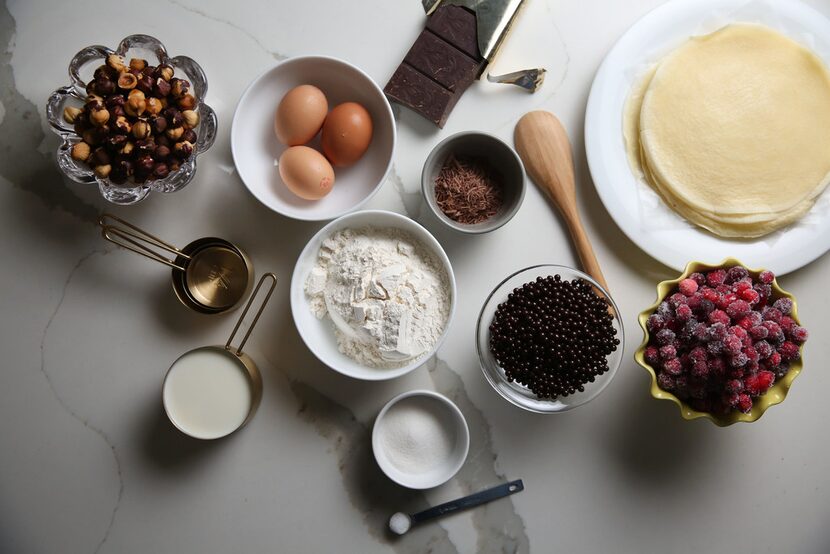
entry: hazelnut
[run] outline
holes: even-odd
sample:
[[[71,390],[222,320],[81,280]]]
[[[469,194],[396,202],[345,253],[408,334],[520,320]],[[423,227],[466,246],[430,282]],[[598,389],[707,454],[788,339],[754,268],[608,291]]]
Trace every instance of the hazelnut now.
[[[190,83],[186,80],[174,78],[170,80],[171,88],[171,93],[174,97],[178,98],[183,96],[189,92],[190,87]]]
[[[178,99],[178,105],[181,109],[186,111],[194,108],[196,104],[196,100],[194,96],[189,94],[185,94],[185,95]]]
[[[115,129],[125,134],[129,134],[132,129],[132,125],[128,119],[124,116],[117,116],[115,120],[114,125]]]
[[[151,97],[146,100],[146,112],[152,115],[156,115],[160,113],[162,109],[161,101],[157,98]]]
[[[119,106],[123,107],[126,101],[122,95],[118,94],[110,96],[104,101],[104,105],[111,110],[115,107]]]
[[[162,162],[160,162],[154,165],[153,172],[153,176],[157,178],[164,178],[169,175],[169,168],[167,164]]]
[[[117,84],[119,88],[126,90],[131,90],[135,88],[137,84],[138,80],[136,76],[128,72],[122,72],[118,78]]]
[[[71,156],[73,160],[84,162],[89,159],[91,154],[91,150],[90,145],[85,142],[79,142],[72,146],[71,152]]]
[[[133,163],[128,160],[123,159],[116,162],[114,169],[121,173],[125,175],[133,175]]]
[[[132,58],[129,62],[129,68],[141,71],[147,66],[146,60],[138,58]]]
[[[100,143],[105,137],[102,137],[99,132],[101,128],[91,128],[93,129],[88,129],[82,133],[82,140],[90,145],[95,145]]]
[[[108,78],[95,80],[94,91],[95,92],[100,95],[105,97],[113,94],[116,90],[116,83]]]
[[[128,101],[135,99],[140,100],[146,100],[146,96],[144,92],[140,90],[136,89],[131,91],[128,95],[127,100]]]
[[[155,84],[153,90],[154,94],[159,97],[165,97],[169,95],[171,90],[171,86],[168,81],[164,80],[164,79],[160,77],[156,79]]]
[[[154,79],[149,75],[143,74],[138,80],[136,88],[146,94],[151,94],[153,89],[154,83]]]
[[[143,173],[149,175],[153,170],[155,164],[151,156],[147,155],[143,155],[136,159],[135,164],[135,173]]]
[[[174,71],[172,67],[168,65],[160,65],[157,70],[158,76],[166,80],[166,81],[170,81],[173,77]]]
[[[115,134],[109,136],[104,140],[105,144],[111,151],[116,152],[120,150],[127,141],[127,136],[123,134]]]
[[[160,99],[160,103],[161,102],[163,108],[167,108],[168,104],[169,104],[168,99],[168,97],[164,97]]]
[[[197,138],[196,132],[191,129],[186,129],[182,135],[181,140],[189,142],[195,145]]]
[[[63,118],[67,123],[74,124],[78,117],[82,113],[81,109],[74,107],[66,107],[63,112]]]
[[[100,65],[95,71],[93,77],[94,80],[104,79],[108,79],[113,80],[118,77],[118,72],[110,66],[106,65]]]
[[[175,144],[174,147],[174,152],[179,158],[184,159],[188,158],[193,152],[193,144],[187,141],[183,141]]]
[[[124,108],[126,113],[132,117],[136,117],[141,116],[144,112],[146,108],[146,101],[142,98],[136,96],[130,98]]]
[[[115,54],[110,54],[107,58],[106,62],[108,66],[119,72],[123,71],[125,68],[125,61],[123,57],[119,55]]]
[[[164,133],[167,128],[167,120],[163,117],[159,116],[155,116],[150,119],[150,123],[154,131],[159,134]]]
[[[126,115],[126,113],[123,106],[119,105],[117,105],[110,109],[111,116],[117,117]]]
[[[177,141],[182,135],[185,130],[181,127],[173,127],[166,130],[166,136],[173,141]]]
[[[159,136],[155,138],[156,144],[160,146],[165,146],[169,148],[172,147],[172,143],[169,138],[162,134],[162,135]]]
[[[121,147],[120,153],[124,155],[128,155],[132,153],[134,149],[134,143],[130,142],[126,142],[122,148]]]
[[[132,127],[132,133],[135,138],[140,139],[145,139],[150,136],[152,131],[150,126],[148,122],[143,120],[138,120]]]
[[[142,70],[129,68],[127,71],[128,72],[135,76],[138,80],[143,74]]]
[[[95,175],[99,178],[104,179],[108,177],[112,169],[111,165],[107,164],[105,165],[101,165],[95,166],[94,171]]]
[[[158,69],[154,66],[147,65],[142,71],[142,74],[145,75],[152,77],[150,78],[155,78],[155,75],[157,70]]]
[[[85,105],[86,109],[91,109],[97,106],[104,106],[104,99],[96,94],[88,94]]]
[[[171,172],[175,172],[179,170],[180,168],[180,163],[177,161],[173,160],[168,163],[169,168]]]
[[[91,123],[96,126],[102,126],[106,124],[109,119],[110,115],[108,110],[104,106],[100,105],[101,106],[95,106],[90,112],[89,118]]]
[[[158,145],[155,150],[153,154],[154,159],[158,161],[163,160],[169,157],[171,152],[169,148],[163,145]]]
[[[197,112],[193,110],[186,110],[182,112],[182,116],[185,124],[192,128],[198,125],[199,120],[199,116]]]
[[[105,148],[103,147],[97,147],[93,152],[89,163],[94,166],[99,166],[106,165],[110,164],[110,157]]]
[[[135,141],[135,148],[140,155],[150,155],[155,151],[156,147],[155,142],[151,139],[139,139]]]
[[[176,108],[172,106],[164,109],[164,115],[167,119],[169,124],[174,127],[179,126],[183,124],[184,120],[182,113]]]

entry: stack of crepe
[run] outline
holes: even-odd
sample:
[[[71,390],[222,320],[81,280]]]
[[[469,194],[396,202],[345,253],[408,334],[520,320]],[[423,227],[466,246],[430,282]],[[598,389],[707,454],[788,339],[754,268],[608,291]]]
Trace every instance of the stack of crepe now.
[[[830,181],[830,72],[820,58],[788,37],[761,25],[733,24],[709,35],[693,38],[667,56],[636,85],[627,102],[624,126],[629,158],[636,169],[672,209],[691,222],[721,236],[750,238],[764,235],[791,224],[808,212]]]

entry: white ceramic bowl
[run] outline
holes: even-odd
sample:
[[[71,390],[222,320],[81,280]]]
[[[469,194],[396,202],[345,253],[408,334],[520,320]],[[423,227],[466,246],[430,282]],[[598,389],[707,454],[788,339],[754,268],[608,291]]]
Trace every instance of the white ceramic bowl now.
[[[407,217],[396,213],[378,210],[367,210],[346,215],[328,224],[313,236],[299,256],[292,277],[290,295],[292,313],[297,330],[307,346],[318,359],[337,372],[357,379],[373,381],[384,380],[401,376],[424,364],[438,349],[447,335],[456,307],[456,283],[450,261],[440,244],[425,228]],[[397,228],[408,232],[436,257],[446,272],[450,286],[450,308],[444,331],[430,352],[402,367],[387,369],[364,366],[339,351],[332,323],[328,317],[319,320],[312,312],[304,288],[307,277],[314,266],[323,240],[336,231],[348,228],[359,228],[368,226]]]
[[[469,429],[463,414],[455,404],[443,395],[427,390],[416,390],[406,392],[397,396],[391,400],[382,408],[375,421],[372,434],[372,447],[375,458],[382,471],[393,481],[405,487],[413,489],[427,489],[439,486],[449,480],[458,472],[465,462],[469,449]],[[429,400],[431,405],[437,410],[441,410],[445,419],[451,422],[454,447],[448,459],[424,473],[413,473],[403,471],[393,464],[381,440],[380,431],[383,424],[383,420],[391,408],[402,401],[414,397],[422,397]]]
[[[231,134],[231,145],[234,162],[241,179],[256,198],[271,209],[288,217],[301,220],[318,221],[332,219],[357,209],[370,199],[382,186],[391,167],[396,140],[396,129],[391,107],[381,89],[366,73],[349,63],[335,58],[320,56],[307,56],[289,59],[268,69],[251,83],[240,98],[233,120]],[[277,140],[274,131],[274,122],[277,106],[284,95],[291,89],[302,84],[312,84],[321,89],[327,97],[330,109],[343,102],[352,101],[360,103],[369,111],[373,124],[373,135],[369,148],[362,158],[350,168],[335,168],[335,184],[330,194],[318,201],[310,201],[299,198],[288,190],[280,177],[276,162],[287,147]],[[319,135],[308,145],[319,149]]]

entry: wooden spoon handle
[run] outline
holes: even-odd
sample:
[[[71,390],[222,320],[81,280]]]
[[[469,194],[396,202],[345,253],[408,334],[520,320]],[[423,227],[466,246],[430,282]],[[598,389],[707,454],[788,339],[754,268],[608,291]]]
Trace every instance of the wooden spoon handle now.
[[[609,291],[607,283],[601,270],[592,246],[579,216],[577,212],[567,213],[563,210],[564,219],[565,219],[578,255],[580,259],[583,270],[595,280],[605,291]]]

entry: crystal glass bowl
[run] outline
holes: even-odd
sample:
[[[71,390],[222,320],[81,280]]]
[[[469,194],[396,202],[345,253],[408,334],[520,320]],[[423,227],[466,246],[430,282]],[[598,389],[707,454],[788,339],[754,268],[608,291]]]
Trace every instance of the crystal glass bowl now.
[[[610,383],[617,371],[622,360],[624,348],[624,331],[618,308],[609,293],[588,275],[575,269],[564,266],[548,264],[528,267],[509,276],[497,286],[484,303],[477,324],[476,342],[481,368],[487,380],[497,393],[516,406],[531,412],[546,414],[568,411],[585,404],[597,397]],[[504,371],[497,363],[489,348],[490,334],[489,328],[499,304],[503,303],[514,289],[534,280],[538,277],[544,277],[558,275],[564,280],[582,279],[591,284],[598,295],[607,301],[614,314],[612,325],[617,332],[616,336],[620,341],[617,349],[608,356],[608,371],[596,377],[594,382],[585,384],[585,391],[551,400],[547,399],[539,399],[532,391],[518,383],[508,381]]]
[[[690,420],[705,418],[722,427],[728,426],[737,422],[753,422],[759,419],[769,407],[783,402],[794,380],[801,372],[803,365],[803,344],[800,349],[801,355],[798,360],[793,361],[787,374],[776,382],[767,392],[756,399],[751,411],[746,414],[736,411],[723,415],[697,411],[671,393],[660,388],[657,382],[657,373],[653,367],[645,361],[645,350],[651,337],[646,325],[649,316],[653,314],[662,301],[670,295],[681,281],[696,272],[704,272],[721,267],[728,267],[737,265],[747,268],[738,259],[728,258],[717,264],[710,264],[694,261],[688,263],[684,272],[675,279],[660,282],[657,286],[657,301],[639,314],[638,320],[644,334],[644,340],[635,354],[635,359],[651,376],[650,394],[656,399],[670,401],[677,405],[683,419]],[[793,302],[792,318],[800,325],[795,297],[780,287],[775,279],[772,284],[773,298],[789,297]],[[746,268],[755,278],[763,270]]]
[[[207,90],[207,80],[201,67],[191,58],[184,56],[169,57],[164,46],[159,40],[147,35],[131,35],[122,40],[115,50],[99,45],[88,46],[75,55],[69,65],[70,84],[60,88],[52,93],[47,102],[47,119],[52,129],[63,141],[57,151],[58,164],[65,175],[74,181],[84,184],[97,184],[101,195],[110,202],[123,205],[136,203],[145,198],[151,190],[168,193],[180,190],[195,177],[197,157],[211,147],[215,139],[217,128],[217,118],[215,112],[204,101]],[[71,147],[81,140],[71,125],[63,119],[63,109],[68,106],[81,107],[87,95],[86,87],[96,68],[104,63],[110,54],[118,54],[128,60],[133,57],[147,59],[150,64],[167,64],[173,68],[175,76],[187,79],[191,84],[191,92],[197,100],[196,110],[199,115],[199,123],[195,130],[198,137],[191,156],[181,164],[179,170],[170,173],[167,177],[138,184],[129,180],[122,184],[114,184],[108,179],[97,178],[91,167],[71,159]]]

